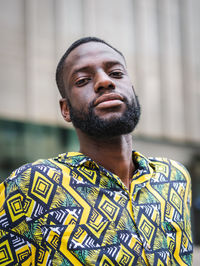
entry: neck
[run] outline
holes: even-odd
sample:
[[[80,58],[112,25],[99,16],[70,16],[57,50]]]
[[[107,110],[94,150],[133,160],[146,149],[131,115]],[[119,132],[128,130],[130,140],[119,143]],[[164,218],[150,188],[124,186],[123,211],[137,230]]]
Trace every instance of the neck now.
[[[78,130],[77,131],[80,143],[80,152],[84,154],[89,157],[97,163],[118,176],[129,189],[130,180],[132,177],[135,167],[132,158],[132,138],[131,134],[123,135],[116,137],[105,139],[97,139],[89,136]]]

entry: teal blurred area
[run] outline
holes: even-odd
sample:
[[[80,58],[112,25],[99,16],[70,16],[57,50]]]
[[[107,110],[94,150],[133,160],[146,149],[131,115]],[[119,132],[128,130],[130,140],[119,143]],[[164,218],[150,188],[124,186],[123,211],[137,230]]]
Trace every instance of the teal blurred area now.
[[[35,123],[31,123],[1,119],[0,122],[0,179],[1,183],[5,178],[9,176],[13,170],[19,167],[23,164],[34,161],[38,159],[42,159],[55,157],[60,153],[71,151],[78,151],[79,146],[78,142],[77,137],[74,130],[70,128],[67,128],[50,125],[44,125]]]

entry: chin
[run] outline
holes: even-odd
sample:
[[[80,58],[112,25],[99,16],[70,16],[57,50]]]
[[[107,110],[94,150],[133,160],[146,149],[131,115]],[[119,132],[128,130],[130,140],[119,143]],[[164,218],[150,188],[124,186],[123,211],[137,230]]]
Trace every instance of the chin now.
[[[103,114],[95,114],[96,116],[97,117],[102,120],[107,121],[112,121],[116,119],[120,119],[123,115],[123,112],[115,112],[117,111],[113,112],[114,111],[107,113],[109,112],[107,112]]]

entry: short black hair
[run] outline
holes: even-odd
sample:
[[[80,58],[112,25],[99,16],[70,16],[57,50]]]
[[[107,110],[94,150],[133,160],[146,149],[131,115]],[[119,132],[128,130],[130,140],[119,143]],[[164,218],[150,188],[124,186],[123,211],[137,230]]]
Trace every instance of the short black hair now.
[[[71,52],[73,50],[80,45],[89,42],[99,42],[104,44],[108,46],[114,50],[122,56],[124,60],[126,60],[125,59],[122,53],[118,50],[109,44],[105,41],[99,38],[95,37],[84,37],[82,38],[81,38],[72,43],[61,58],[57,66],[56,71],[56,80],[57,86],[62,97],[64,98],[66,97],[65,92],[65,88],[63,78],[63,71],[64,63],[67,57]]]

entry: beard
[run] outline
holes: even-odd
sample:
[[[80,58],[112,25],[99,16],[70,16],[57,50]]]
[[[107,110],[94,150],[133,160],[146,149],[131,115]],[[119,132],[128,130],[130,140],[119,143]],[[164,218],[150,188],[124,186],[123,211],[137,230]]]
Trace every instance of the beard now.
[[[126,108],[122,115],[119,117],[111,119],[103,119],[94,114],[94,101],[90,103],[89,107],[87,112],[83,110],[79,110],[73,107],[67,98],[67,102],[69,107],[70,117],[74,127],[79,129],[86,134],[92,137],[97,137],[102,139],[105,138],[109,138],[119,136],[125,134],[131,133],[135,128],[139,121],[141,112],[141,109],[137,95],[130,103],[125,97],[124,101],[126,105]]]

